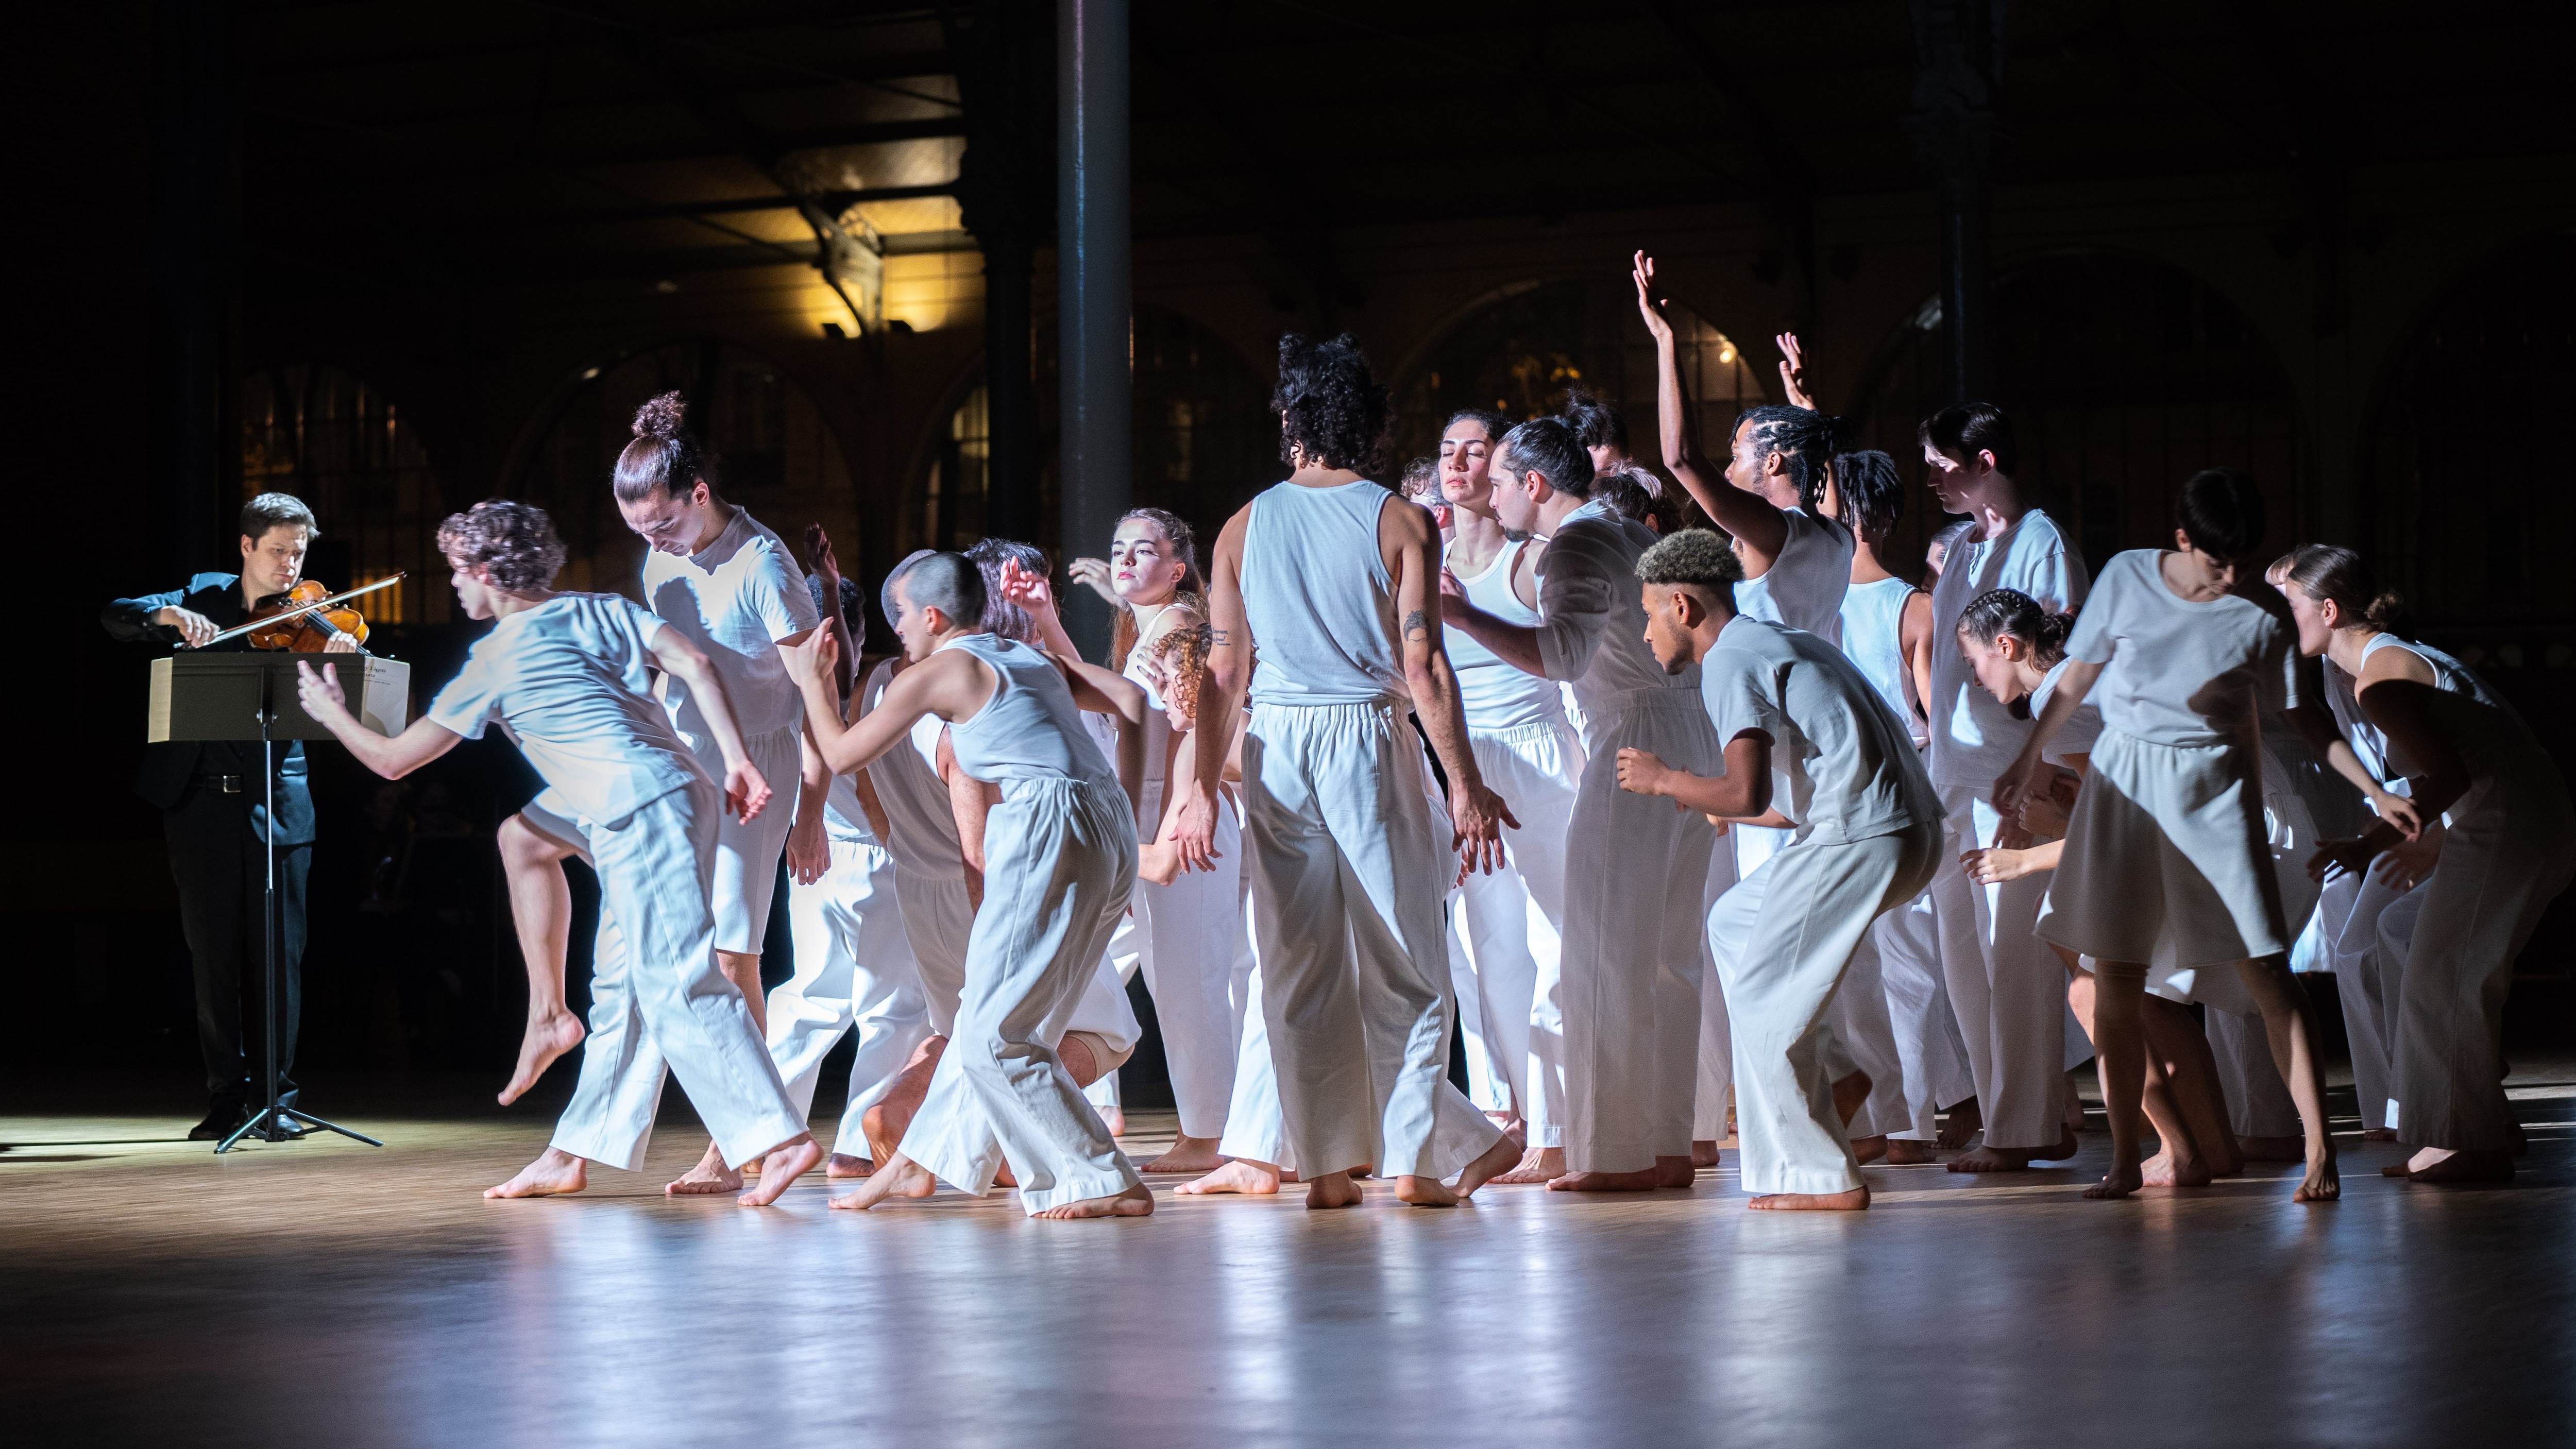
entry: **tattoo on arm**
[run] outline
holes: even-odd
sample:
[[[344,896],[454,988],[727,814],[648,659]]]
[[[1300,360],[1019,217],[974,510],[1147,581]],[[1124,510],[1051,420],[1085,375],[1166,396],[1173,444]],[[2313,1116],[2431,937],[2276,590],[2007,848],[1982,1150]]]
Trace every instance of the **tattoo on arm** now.
[[[1205,645],[1210,648],[1221,648],[1230,646],[1230,631],[1203,624],[1200,628]]]
[[[1428,636],[1428,618],[1427,611],[1417,609],[1406,613],[1402,625],[1402,634],[1407,641]]]

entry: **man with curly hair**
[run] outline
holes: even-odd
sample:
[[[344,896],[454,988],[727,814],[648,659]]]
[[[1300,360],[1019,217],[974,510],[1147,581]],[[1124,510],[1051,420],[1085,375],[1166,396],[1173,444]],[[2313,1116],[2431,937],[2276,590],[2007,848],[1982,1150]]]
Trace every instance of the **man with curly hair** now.
[[[1402,713],[1409,703],[1448,778],[1451,831],[1474,869],[1501,864],[1505,803],[1485,785],[1469,746],[1458,684],[1441,642],[1440,536],[1432,518],[1366,476],[1383,463],[1389,399],[1348,335],[1318,344],[1292,333],[1282,339],[1274,404],[1291,473],[1228,521],[1214,554],[1210,605],[1212,638],[1195,718],[1234,723],[1248,684],[1252,706],[1242,763],[1265,1022],[1274,1054],[1288,1163],[1233,1162],[1193,1187],[1206,1191],[1275,1192],[1285,1169],[1304,1177],[1309,1208],[1348,1207],[1361,1201],[1351,1170],[1372,1163],[1407,1204],[1450,1206],[1517,1159],[1515,1146],[1445,1078],[1455,1013],[1441,913],[1449,872],[1421,785],[1420,753]],[[1185,867],[1209,868],[1231,729],[1201,728],[1196,772],[1174,829]]]
[[[546,834],[576,833],[603,891],[590,1029],[577,1091],[546,1151],[487,1197],[541,1196],[581,1191],[589,1161],[634,1170],[642,1166],[653,1113],[619,1109],[659,1100],[667,1061],[705,1122],[725,1164],[764,1159],[761,1184],[738,1201],[765,1206],[822,1157],[790,1099],[743,996],[719,965],[709,884],[719,818],[758,816],[772,789],[749,757],[720,672],[681,633],[620,596],[551,590],[566,553],[543,510],[497,499],[445,520],[438,537],[466,615],[497,622],[419,719],[390,739],[367,730],[348,710],[334,670],[298,666],[302,705],[375,774],[401,779],[499,722],[548,786],[528,808],[547,817]],[[720,788],[650,693],[656,669],[689,689],[726,772]],[[559,868],[526,873],[512,860],[514,915],[562,920],[570,913]],[[521,942],[532,958],[563,949],[560,938]]]

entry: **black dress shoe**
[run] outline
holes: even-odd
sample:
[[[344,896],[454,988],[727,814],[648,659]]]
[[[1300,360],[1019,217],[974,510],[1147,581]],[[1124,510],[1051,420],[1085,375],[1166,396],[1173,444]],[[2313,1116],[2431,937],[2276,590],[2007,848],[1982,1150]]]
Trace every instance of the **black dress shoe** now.
[[[187,1139],[193,1141],[220,1141],[240,1125],[249,1109],[247,1103],[239,1099],[219,1097],[213,1100],[205,1118],[188,1132]]]

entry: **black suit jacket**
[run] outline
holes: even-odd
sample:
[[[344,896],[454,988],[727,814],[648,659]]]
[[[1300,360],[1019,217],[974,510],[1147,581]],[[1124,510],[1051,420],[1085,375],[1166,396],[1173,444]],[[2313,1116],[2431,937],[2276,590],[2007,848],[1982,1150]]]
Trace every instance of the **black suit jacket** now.
[[[251,833],[257,837],[266,830],[264,796],[259,783],[261,750],[254,742],[170,742],[147,745],[145,762],[135,782],[136,792],[156,807],[169,811],[184,801],[199,773],[242,774]],[[122,642],[173,645],[183,637],[177,628],[150,622],[151,614],[173,605],[204,615],[221,629],[248,621],[236,573],[200,573],[181,589],[143,597],[113,600],[103,611],[101,622],[110,636]],[[302,743],[290,740],[281,751],[278,786],[278,840],[281,845],[310,843],[314,838],[314,816]],[[212,646],[216,650],[247,650],[247,637]]]

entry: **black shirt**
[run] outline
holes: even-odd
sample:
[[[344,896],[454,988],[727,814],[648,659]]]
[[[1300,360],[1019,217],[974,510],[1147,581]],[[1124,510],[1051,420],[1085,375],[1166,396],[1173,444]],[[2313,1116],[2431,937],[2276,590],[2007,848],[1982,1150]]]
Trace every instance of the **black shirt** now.
[[[189,741],[147,745],[145,763],[135,782],[136,793],[166,811],[185,801],[200,775],[240,775],[253,834],[265,830],[259,742]],[[110,602],[100,618],[108,634],[119,642],[177,644],[184,636],[178,628],[151,622],[151,615],[171,605],[203,615],[222,630],[249,621],[237,573],[200,573],[179,590]],[[306,844],[313,839],[313,814],[302,742],[289,740],[279,753],[278,838],[280,844]],[[251,648],[247,635],[210,646],[213,651],[242,651]]]

